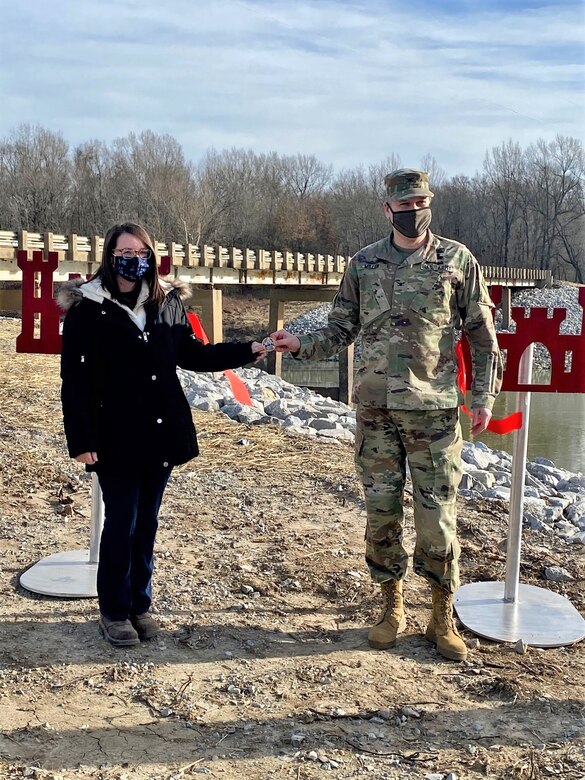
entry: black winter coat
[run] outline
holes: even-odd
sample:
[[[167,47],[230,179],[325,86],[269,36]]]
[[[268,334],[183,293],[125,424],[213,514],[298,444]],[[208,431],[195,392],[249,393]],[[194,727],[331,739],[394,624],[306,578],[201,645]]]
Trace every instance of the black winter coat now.
[[[66,438],[71,458],[86,452],[97,452],[97,468],[109,466],[130,468],[137,463],[150,466],[178,465],[196,456],[199,452],[190,408],[176,373],[177,366],[194,371],[211,372],[243,366],[254,359],[250,342],[205,345],[193,335],[178,289],[171,289],[161,306],[148,307],[144,332],[130,319],[127,311],[107,297],[100,302],[83,297],[78,285],[68,284],[59,292],[59,304],[68,311],[64,321],[61,363],[62,388],[61,393]]]

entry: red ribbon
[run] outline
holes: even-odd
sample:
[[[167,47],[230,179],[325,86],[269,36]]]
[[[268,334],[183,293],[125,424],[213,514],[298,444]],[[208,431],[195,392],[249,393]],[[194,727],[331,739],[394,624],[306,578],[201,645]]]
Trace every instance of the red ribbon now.
[[[492,418],[488,424],[487,429],[492,432],[501,435],[508,433],[521,428],[523,420],[521,411],[517,411],[504,418],[496,419]],[[462,338],[456,343],[456,353],[458,365],[457,378],[458,387],[464,396],[468,388],[467,377]],[[473,415],[464,403],[461,407],[462,411],[471,419]]]
[[[235,400],[242,404],[252,406],[252,402],[247,388],[240,378],[230,370],[225,370],[224,373],[231,387]],[[205,345],[210,343],[198,315],[194,313],[188,313],[188,318],[196,337],[200,339]]]

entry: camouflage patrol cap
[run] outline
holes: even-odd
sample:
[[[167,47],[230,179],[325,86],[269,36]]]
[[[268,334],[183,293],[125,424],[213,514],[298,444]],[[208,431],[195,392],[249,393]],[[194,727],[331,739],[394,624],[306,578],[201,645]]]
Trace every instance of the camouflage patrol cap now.
[[[434,197],[429,188],[428,174],[426,172],[403,168],[396,170],[385,176],[384,183],[386,190],[386,200],[404,199],[414,197]]]

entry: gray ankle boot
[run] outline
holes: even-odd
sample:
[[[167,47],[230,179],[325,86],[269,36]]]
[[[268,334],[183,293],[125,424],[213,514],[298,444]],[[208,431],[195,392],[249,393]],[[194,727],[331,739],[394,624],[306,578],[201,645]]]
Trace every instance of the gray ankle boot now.
[[[158,634],[160,630],[160,626],[156,620],[148,613],[143,613],[138,615],[134,615],[129,618],[136,631],[140,640],[147,640],[155,638]]]
[[[133,646],[140,644],[140,640],[137,632],[128,619],[124,620],[114,621],[101,614],[99,621],[99,627],[102,634],[107,641],[114,646],[120,647]]]

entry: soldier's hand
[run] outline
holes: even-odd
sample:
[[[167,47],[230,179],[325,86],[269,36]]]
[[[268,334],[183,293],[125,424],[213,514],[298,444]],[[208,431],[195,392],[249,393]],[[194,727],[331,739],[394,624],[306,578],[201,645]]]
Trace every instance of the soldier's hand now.
[[[284,329],[281,329],[269,335],[273,341],[277,352],[284,352],[289,351],[294,353],[300,351],[300,341],[298,337],[290,333]]]
[[[482,407],[478,407],[476,408],[472,408],[471,429],[471,434],[474,436],[481,434],[487,427],[492,416],[492,412],[488,408]]]

